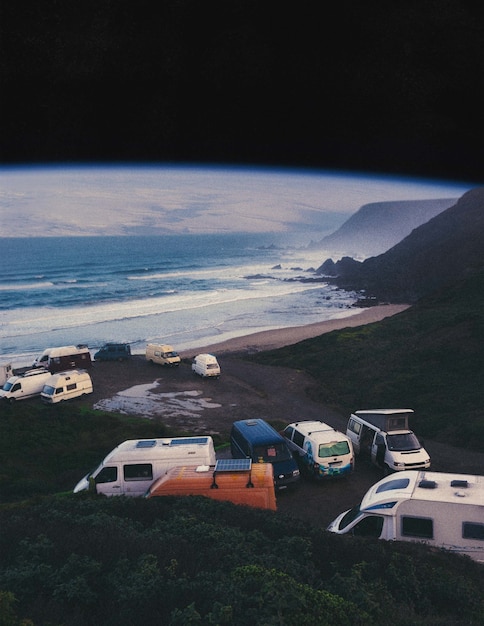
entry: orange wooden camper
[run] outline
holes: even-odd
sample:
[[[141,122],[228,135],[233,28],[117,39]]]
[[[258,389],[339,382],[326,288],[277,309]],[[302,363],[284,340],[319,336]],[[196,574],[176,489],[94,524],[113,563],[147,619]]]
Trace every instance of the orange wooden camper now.
[[[266,509],[276,510],[276,503],[272,463],[259,463],[252,465],[251,459],[222,459],[217,461],[215,467],[205,466],[185,466],[173,468],[153,483],[146,494],[146,498],[171,495],[199,495],[218,500],[226,500],[237,504]]]

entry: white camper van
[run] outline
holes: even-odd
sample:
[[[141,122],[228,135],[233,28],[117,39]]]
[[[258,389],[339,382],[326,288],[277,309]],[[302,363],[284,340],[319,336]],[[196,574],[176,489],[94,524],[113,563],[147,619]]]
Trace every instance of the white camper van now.
[[[352,441],[356,454],[369,458],[371,462],[382,469],[385,475],[392,472],[413,469],[428,469],[430,465],[430,457],[427,451],[423,448],[415,434],[408,427],[408,418],[415,413],[412,409],[372,409],[357,411],[350,416],[347,427],[346,434]]]
[[[484,476],[417,471],[405,471],[384,478],[371,487],[363,498],[360,505],[339,515],[328,527],[329,531],[339,534],[349,534],[392,540],[421,542],[457,553],[466,554],[475,560],[484,562]]]
[[[220,367],[217,360],[215,356],[210,354],[198,354],[194,359],[192,363],[192,371],[202,377],[213,377],[218,378],[221,373]]]
[[[175,351],[171,345],[163,344],[147,344],[146,349],[146,359],[152,363],[160,364],[166,366],[178,366],[181,361],[179,354]]]
[[[288,445],[299,464],[302,475],[310,478],[321,479],[331,477],[340,477],[350,475],[354,469],[354,454],[351,440],[347,436],[321,421],[303,421],[289,424],[282,433],[287,441]]]
[[[92,393],[93,389],[92,380],[87,372],[80,370],[69,370],[52,375],[51,379],[44,386],[41,393],[41,399],[47,403],[56,403],[84,395]]]
[[[42,369],[34,369],[26,372],[22,375],[10,377],[0,391],[0,398],[7,400],[11,402],[40,395],[44,386],[53,376],[51,373]]]
[[[109,496],[117,495],[134,496],[142,496],[154,481],[174,467],[193,465],[215,466],[216,461],[215,452],[212,439],[209,435],[199,437],[186,437],[159,439],[126,440],[109,453],[98,467],[92,472],[86,475],[74,488],[74,493],[93,488],[97,493]]]

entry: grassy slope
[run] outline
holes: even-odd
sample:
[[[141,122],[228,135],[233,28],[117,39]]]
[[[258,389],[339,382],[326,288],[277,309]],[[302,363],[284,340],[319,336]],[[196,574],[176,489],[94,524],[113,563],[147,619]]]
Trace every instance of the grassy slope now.
[[[419,433],[446,442],[484,452],[484,421],[482,411],[484,404],[484,356],[482,348],[484,341],[484,272],[480,272],[455,285],[421,301],[410,309],[394,317],[362,327],[337,331],[281,349],[249,357],[257,362],[306,370],[320,383],[316,394],[320,401],[338,408],[345,414],[352,410],[367,408],[404,406],[414,408],[419,416]]]

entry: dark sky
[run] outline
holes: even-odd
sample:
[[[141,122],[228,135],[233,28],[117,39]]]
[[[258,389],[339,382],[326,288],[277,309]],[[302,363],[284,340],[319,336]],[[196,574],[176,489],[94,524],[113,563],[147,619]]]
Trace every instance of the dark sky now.
[[[18,0],[3,3],[0,18],[1,159],[2,163],[92,161],[185,161],[306,166],[407,174],[474,181],[484,181],[484,36],[483,3],[460,0],[424,0],[322,3],[308,2],[279,3],[266,0],[175,0],[152,2],[141,0],[53,0],[35,3]]]

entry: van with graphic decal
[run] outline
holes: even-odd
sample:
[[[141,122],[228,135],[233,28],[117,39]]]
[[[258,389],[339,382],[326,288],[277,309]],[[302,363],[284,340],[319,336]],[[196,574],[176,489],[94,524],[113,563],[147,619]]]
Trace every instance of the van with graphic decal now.
[[[327,478],[343,477],[352,473],[354,469],[354,454],[351,440],[347,436],[321,421],[302,421],[289,424],[282,433],[299,464],[303,476],[319,480]]]

